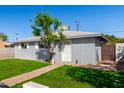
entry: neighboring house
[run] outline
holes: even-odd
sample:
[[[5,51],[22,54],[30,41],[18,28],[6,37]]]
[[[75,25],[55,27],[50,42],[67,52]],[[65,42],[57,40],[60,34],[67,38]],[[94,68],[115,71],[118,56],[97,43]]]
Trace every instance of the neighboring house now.
[[[0,48],[5,48],[5,43],[2,39],[1,37],[0,39]]]
[[[68,31],[64,31],[63,33],[66,37],[66,41],[64,45],[62,46],[58,41],[54,49],[55,54],[54,58],[55,62],[64,62],[82,64],[95,64],[99,61],[101,61],[101,45],[106,42],[107,42],[107,39],[102,36],[101,35],[101,34],[90,32],[84,32]],[[25,39],[16,41],[15,44],[15,57],[18,58],[24,59],[37,60],[47,60],[49,58],[47,49],[45,48],[44,47],[42,43],[40,42],[40,38],[38,37],[33,37],[31,38]]]
[[[13,48],[14,46],[14,44],[9,42],[5,42],[5,48]]]
[[[1,39],[3,38],[0,38],[0,48],[5,48],[10,47],[14,47],[12,43],[6,42]]]

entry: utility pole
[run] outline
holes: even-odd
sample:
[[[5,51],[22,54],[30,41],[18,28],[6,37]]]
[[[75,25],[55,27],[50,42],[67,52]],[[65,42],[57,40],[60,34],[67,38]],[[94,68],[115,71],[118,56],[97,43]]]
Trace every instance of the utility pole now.
[[[75,22],[77,25],[77,31],[79,31],[79,25],[80,23],[77,19]]]
[[[15,33],[16,37],[16,40],[18,40],[19,33]]]

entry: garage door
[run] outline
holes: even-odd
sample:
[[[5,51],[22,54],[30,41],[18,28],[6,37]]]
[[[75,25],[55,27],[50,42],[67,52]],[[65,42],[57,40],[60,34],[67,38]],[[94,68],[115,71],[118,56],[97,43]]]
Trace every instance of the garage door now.
[[[65,44],[64,47],[63,51],[62,52],[62,61],[71,62],[71,43],[69,42]]]

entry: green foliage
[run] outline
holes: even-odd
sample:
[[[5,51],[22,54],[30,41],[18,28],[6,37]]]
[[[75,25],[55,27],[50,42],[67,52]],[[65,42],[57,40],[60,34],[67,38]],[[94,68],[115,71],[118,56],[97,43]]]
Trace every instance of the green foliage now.
[[[54,30],[57,30],[58,28],[62,23],[57,20],[59,19],[55,18],[54,21]]]
[[[36,27],[32,26],[32,29],[36,30],[32,32],[34,36],[39,36],[40,34],[40,30],[35,28]]]
[[[4,39],[3,40],[3,41],[7,41],[8,39],[8,37],[5,33],[1,32],[0,33],[0,38]]]
[[[85,81],[99,88],[107,87],[108,88],[123,88],[124,86],[124,79],[123,81],[124,77],[124,73],[120,72],[108,71],[104,71],[95,69],[87,68],[71,67],[68,69],[67,68],[67,73],[65,73],[76,80],[83,82]]]
[[[111,41],[108,43],[112,44],[119,43],[124,43],[124,39],[122,38],[118,38],[113,35],[103,34],[101,34],[109,40]]]
[[[34,21],[34,25],[31,26],[33,30],[33,35],[36,36],[40,36],[41,40],[44,44],[44,46],[47,46],[50,56],[49,62],[50,61],[51,61],[53,55],[51,55],[55,53],[53,53],[54,47],[54,46],[56,43],[56,41],[58,41],[62,44],[63,44],[65,40],[65,35],[64,37],[63,31],[62,29],[58,29],[60,28],[62,23],[56,18],[53,18],[48,15],[49,14],[43,13],[45,14],[41,13],[38,13],[38,15],[37,13]],[[53,47],[52,45],[53,43]]]
[[[33,33],[34,36],[40,36],[43,42],[47,45],[48,45],[49,48],[51,48],[51,44],[54,44],[58,39],[60,42],[64,42],[65,38],[64,40],[65,37],[62,32],[62,30],[58,30],[58,29],[61,25],[62,23],[60,21],[59,22],[57,18],[53,18],[49,16],[49,15],[45,13],[46,14],[39,13],[37,15],[36,13],[35,22],[34,20],[34,25],[32,25]]]

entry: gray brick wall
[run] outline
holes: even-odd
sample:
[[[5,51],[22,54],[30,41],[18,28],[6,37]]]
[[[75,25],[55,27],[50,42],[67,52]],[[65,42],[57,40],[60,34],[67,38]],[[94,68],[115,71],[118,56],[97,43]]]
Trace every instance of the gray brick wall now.
[[[21,49],[15,48],[15,58],[23,59],[34,60],[42,60],[40,61],[44,60],[42,61],[47,60],[49,59],[49,57],[48,50],[46,49]]]

